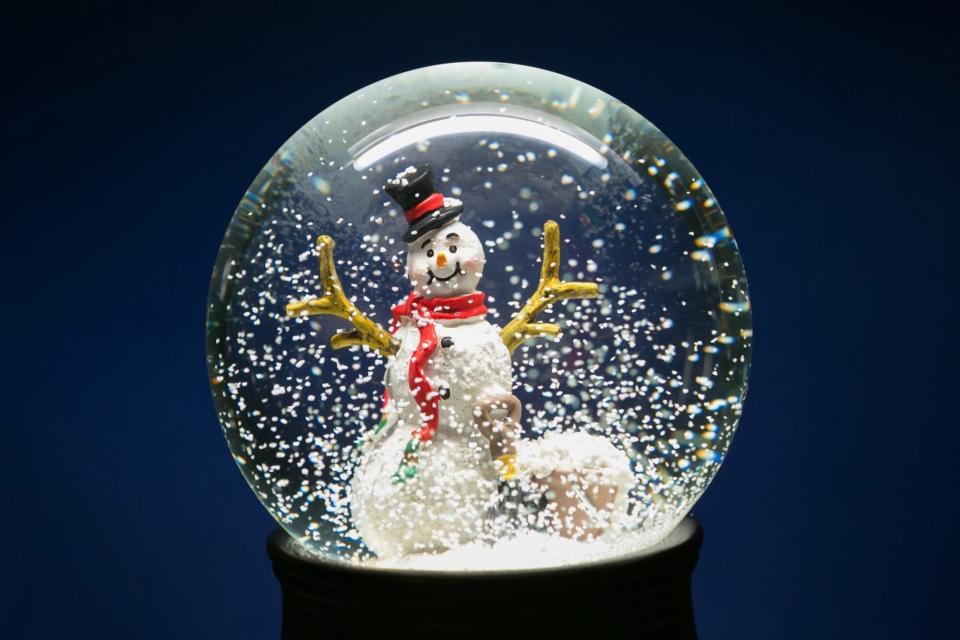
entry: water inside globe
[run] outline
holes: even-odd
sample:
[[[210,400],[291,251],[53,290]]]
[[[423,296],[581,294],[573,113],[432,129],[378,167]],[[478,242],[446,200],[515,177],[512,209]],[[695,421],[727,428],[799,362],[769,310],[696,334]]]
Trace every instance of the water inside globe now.
[[[214,271],[208,315],[208,362],[215,401],[231,452],[257,496],[282,527],[307,547],[326,557],[405,568],[474,569],[540,567],[605,558],[646,548],[664,537],[687,513],[716,473],[736,429],[746,390],[752,332],[746,280],[735,241],[718,203],[699,174],[662,133],[629,107],[582,83],[538,69],[472,62],[418,70],[369,86],[324,111],[288,140],[251,184],[228,228]],[[484,258],[475,291],[483,293],[484,317],[436,322],[436,331],[454,342],[449,349],[437,346],[416,374],[408,363],[424,341],[420,306],[397,319],[394,307],[412,294],[407,264],[419,250],[454,261],[446,227],[431,231],[436,251],[404,240],[409,214],[384,189],[398,174],[429,165],[435,190],[449,201],[462,203],[457,238],[474,233]],[[504,465],[493,458],[475,427],[483,388],[516,399],[514,472],[531,480],[513,491],[516,510],[503,506]],[[499,333],[540,291],[547,231],[555,227],[560,255],[554,268],[561,282],[595,284],[595,295],[554,300],[530,320],[560,329],[525,334],[508,350]],[[319,299],[332,282],[322,276],[320,237],[330,237],[331,267],[352,310],[338,315],[286,313],[290,302]],[[430,379],[440,417],[433,438],[416,440],[424,407],[384,397],[385,385],[401,398],[417,376]],[[333,349],[331,337],[354,328],[359,314],[394,336],[398,350],[388,355],[368,345]],[[397,467],[413,442],[422,447],[413,478],[397,480]],[[571,529],[544,515],[554,503],[589,524]],[[438,399],[446,383],[458,397]]]

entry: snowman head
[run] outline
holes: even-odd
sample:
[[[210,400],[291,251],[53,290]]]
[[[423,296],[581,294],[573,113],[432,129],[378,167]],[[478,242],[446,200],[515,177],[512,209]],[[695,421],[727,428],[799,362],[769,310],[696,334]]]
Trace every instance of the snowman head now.
[[[451,297],[469,294],[475,292],[485,264],[485,258],[482,242],[472,230],[457,219],[418,238],[408,245],[407,275],[417,295],[424,297]]]

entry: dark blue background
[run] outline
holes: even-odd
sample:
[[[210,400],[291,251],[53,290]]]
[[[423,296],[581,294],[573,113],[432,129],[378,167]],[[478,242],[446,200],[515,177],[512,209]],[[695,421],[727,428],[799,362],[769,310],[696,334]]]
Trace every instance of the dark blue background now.
[[[0,558],[0,636],[7,638],[86,637],[271,638],[279,629],[279,593],[263,548],[273,524],[236,471],[216,422],[205,375],[203,329],[208,279],[223,231],[246,186],[277,147],[313,115],[353,90],[394,73],[439,62],[480,59],[520,62],[571,75],[616,96],[651,119],[693,160],[719,197],[742,248],[754,301],[755,351],[750,395],[733,450],[696,512],[707,535],[694,585],[698,622],[703,638],[946,637],[959,631],[956,607],[956,388],[957,136],[958,31],[951,20],[915,3],[893,12],[877,4],[859,9],[743,9],[686,3],[670,9],[644,3],[541,5],[450,2],[445,5],[394,3],[384,10],[349,2],[286,8],[275,2],[182,8],[103,1],[4,16],[2,242],[4,316]]]

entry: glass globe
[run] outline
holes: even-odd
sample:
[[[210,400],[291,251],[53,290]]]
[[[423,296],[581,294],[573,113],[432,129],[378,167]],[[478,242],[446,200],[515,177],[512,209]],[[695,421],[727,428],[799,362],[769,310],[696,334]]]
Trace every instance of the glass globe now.
[[[747,284],[736,243],[717,201],[694,167],[664,135],[636,111],[589,85],[548,71],[508,64],[458,63],[419,69],[377,82],[328,107],[287,140],[253,181],[230,222],[214,268],[208,305],[207,355],[214,400],[230,450],[247,482],[280,526],[311,551],[335,560],[409,568],[478,569],[555,566],[631,553],[661,541],[689,511],[716,473],[734,434],[746,392],[752,332]]]

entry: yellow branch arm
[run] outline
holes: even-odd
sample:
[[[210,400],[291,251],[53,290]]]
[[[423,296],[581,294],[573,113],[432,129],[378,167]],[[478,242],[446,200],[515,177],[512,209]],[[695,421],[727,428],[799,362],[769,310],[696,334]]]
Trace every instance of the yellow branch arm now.
[[[330,341],[331,346],[336,349],[357,345],[366,345],[388,357],[393,355],[399,350],[399,343],[393,336],[364,314],[346,297],[336,272],[333,257],[334,241],[329,236],[323,235],[317,238],[316,245],[319,258],[319,271],[324,294],[321,298],[314,298],[292,301],[286,305],[286,316],[290,318],[318,315],[332,315],[350,321],[354,327],[353,330],[335,334]]]
[[[560,242],[558,224],[553,220],[545,222],[543,239],[544,249],[540,280],[537,289],[521,310],[500,332],[500,336],[509,351],[513,352],[526,338],[547,335],[559,335],[560,328],[557,324],[534,322],[536,316],[548,306],[563,299],[591,298],[598,295],[598,285],[591,282],[563,282],[559,280],[560,257]]]

